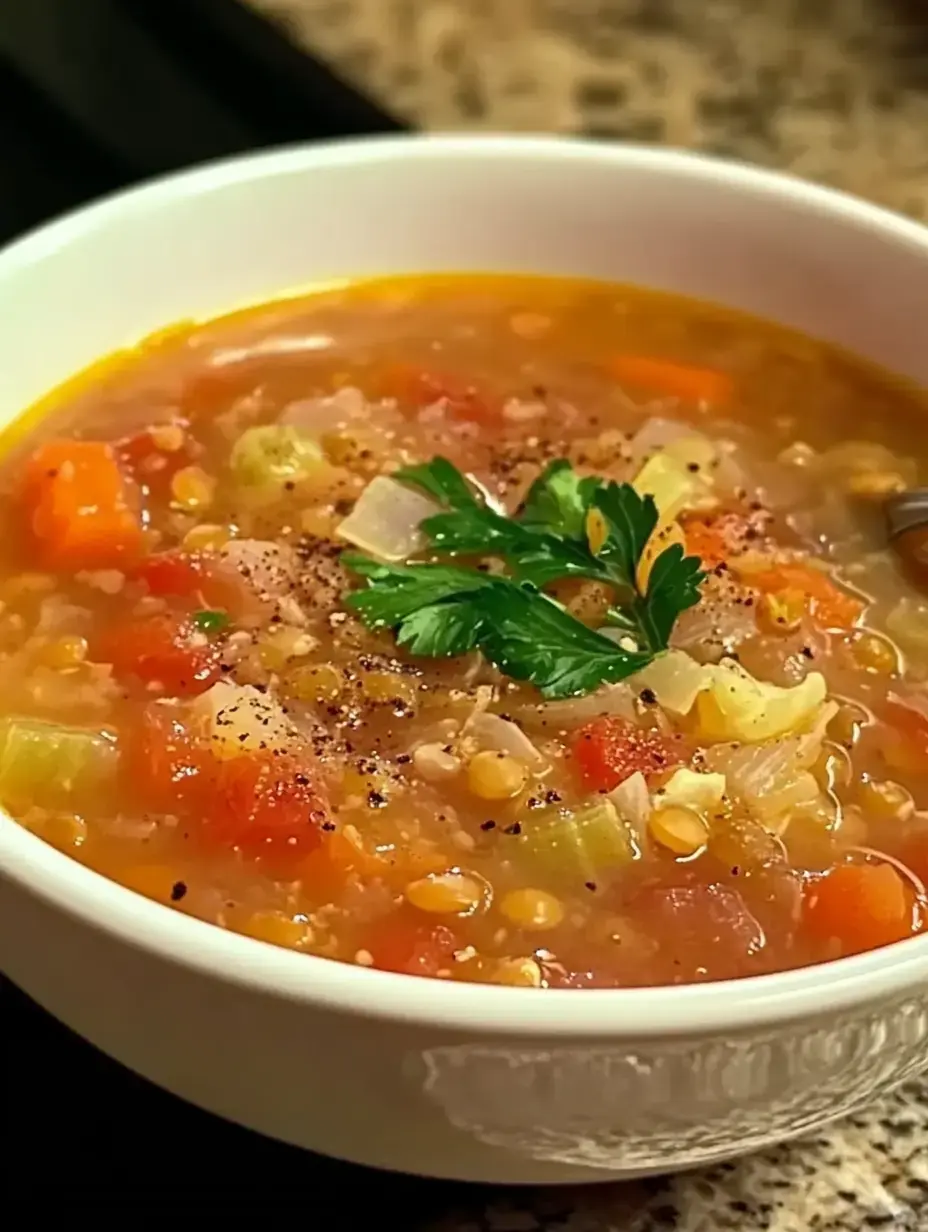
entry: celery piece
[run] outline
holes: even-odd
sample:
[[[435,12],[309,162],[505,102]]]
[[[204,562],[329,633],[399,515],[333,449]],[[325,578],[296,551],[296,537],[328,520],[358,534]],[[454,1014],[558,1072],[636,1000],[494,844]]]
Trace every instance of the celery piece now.
[[[71,803],[77,798],[92,801],[115,776],[117,753],[115,742],[96,730],[62,725],[49,721],[24,717],[0,718],[0,801],[13,804],[30,804],[52,807]]]
[[[609,799],[601,798],[574,810],[562,809],[547,809],[528,812],[520,818],[523,846],[542,871],[567,878],[578,877],[585,881],[594,881],[605,873],[616,870],[637,859],[640,854],[630,827],[621,820],[615,807]]]
[[[230,454],[230,468],[237,484],[244,488],[261,491],[278,490],[286,483],[296,483],[312,474],[324,457],[319,442],[290,425],[271,424],[251,427],[245,430],[235,443]]]

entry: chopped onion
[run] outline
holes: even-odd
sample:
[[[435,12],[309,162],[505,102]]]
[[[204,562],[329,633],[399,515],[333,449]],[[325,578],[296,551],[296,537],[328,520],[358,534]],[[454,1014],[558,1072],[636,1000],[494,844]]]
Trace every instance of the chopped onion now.
[[[719,806],[726,792],[726,775],[716,772],[699,772],[684,768],[677,769],[664,786],[654,793],[653,803],[655,807],[680,806],[707,812]]]
[[[671,634],[672,648],[688,651],[699,663],[717,663],[721,658],[733,653],[756,632],[755,608],[740,601],[749,593],[739,587],[727,573],[723,578],[711,575],[703,585],[701,601],[678,617]]]
[[[776,828],[778,820],[792,810],[813,805],[821,794],[819,785],[808,769],[821,747],[821,738],[817,748],[803,737],[789,737],[759,745],[719,744],[705,752],[705,764],[711,771],[725,776],[727,793],[747,807],[756,818],[771,828]]]
[[[338,527],[337,534],[378,559],[401,563],[424,549],[426,540],[420,529],[421,522],[440,511],[438,504],[415,489],[385,476],[377,476],[368,484],[351,513]]]
[[[295,585],[298,575],[298,559],[293,549],[286,545],[257,539],[230,540],[220,551],[221,560],[235,570],[259,597],[270,598],[282,596],[289,593]]]
[[[634,827],[641,837],[644,832],[653,807],[644,775],[639,771],[628,777],[617,787],[608,793],[608,798],[614,805],[621,819]]]
[[[632,485],[640,495],[652,495],[662,522],[672,520],[685,511],[703,511],[717,507],[718,499],[713,495],[710,475],[701,470],[694,472],[690,470],[688,464],[664,451],[652,456],[633,478]]]
[[[710,686],[711,682],[704,667],[683,650],[670,650],[658,656],[645,668],[630,678],[629,684],[637,692],[647,689],[652,691],[661,707],[671,713],[684,716],[690,713],[699,693]]]
[[[447,744],[431,742],[419,746],[413,753],[413,762],[416,772],[428,782],[445,782],[455,777],[460,773],[462,766],[461,759],[454,754],[447,751]]]
[[[360,389],[347,385],[331,395],[307,398],[287,404],[277,420],[280,424],[295,427],[308,434],[317,435],[345,426],[349,423],[365,420],[369,417],[371,406]]]
[[[633,720],[636,716],[634,701],[635,693],[627,681],[602,687],[589,695],[567,700],[539,703],[520,711],[520,717],[528,727],[551,731],[574,729],[602,716],[615,716]]]
[[[243,686],[220,680],[196,700],[193,710],[205,719],[208,725],[211,752],[219,759],[226,760],[261,750],[284,747],[295,735],[296,731],[281,706],[268,695],[251,686]]]
[[[658,452],[667,453],[686,464],[692,462],[702,465],[711,466],[719,453],[714,442],[688,425],[676,420],[665,419],[658,416],[650,416],[629,444],[631,460],[638,466],[642,465],[648,457]]]
[[[474,716],[466,725],[466,734],[477,742],[481,748],[505,753],[519,759],[534,769],[540,769],[547,766],[547,761],[519,726],[513,721],[494,714],[484,712]]]

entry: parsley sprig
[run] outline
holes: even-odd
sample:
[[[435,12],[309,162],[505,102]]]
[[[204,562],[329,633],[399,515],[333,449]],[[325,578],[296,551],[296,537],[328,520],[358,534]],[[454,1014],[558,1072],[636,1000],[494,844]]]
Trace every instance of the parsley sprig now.
[[[665,549],[654,562],[643,594],[636,586],[637,567],[659,521],[655,502],[629,485],[578,475],[567,460],[554,460],[530,488],[518,517],[508,518],[491,507],[476,488],[446,459],[436,458],[427,464],[400,469],[394,477],[431,495],[443,509],[420,525],[435,555],[502,558],[508,571],[505,575],[448,563],[387,564],[356,553],[343,553],[343,563],[366,580],[368,586],[348,596],[346,603],[369,627],[394,629],[398,644],[416,656],[445,657],[478,649],[508,677],[533,682],[547,698],[583,694],[642,670],[667,644],[676,617],[699,600],[702,564],[676,544]],[[605,582],[616,596],[606,623],[628,634],[621,644],[583,625],[543,590],[546,586],[571,577]],[[596,526],[596,552],[590,547],[590,523]]]

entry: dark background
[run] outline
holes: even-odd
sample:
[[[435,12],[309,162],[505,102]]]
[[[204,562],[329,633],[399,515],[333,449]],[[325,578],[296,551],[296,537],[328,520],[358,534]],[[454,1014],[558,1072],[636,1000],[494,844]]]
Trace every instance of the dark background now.
[[[0,243],[94,197],[197,162],[292,141],[392,131],[400,125],[287,42],[270,26],[232,0],[0,0]],[[383,1211],[405,1212],[404,1230],[418,1223],[438,1190],[447,1202],[448,1188],[334,1163],[263,1139],[191,1108],[126,1072],[66,1030],[0,977],[0,1135],[4,1144],[4,1212],[15,1195],[27,1199],[31,1213],[62,1201],[118,1210],[121,1197],[143,1198],[145,1208],[165,1201],[174,1213],[237,1211],[254,1199],[265,1216],[278,1202],[307,1222],[333,1229],[362,1228]]]
[[[0,243],[87,200],[150,177],[210,159],[289,142],[396,130],[399,123],[343,84],[324,67],[287,42],[273,27],[234,0],[0,0]]]

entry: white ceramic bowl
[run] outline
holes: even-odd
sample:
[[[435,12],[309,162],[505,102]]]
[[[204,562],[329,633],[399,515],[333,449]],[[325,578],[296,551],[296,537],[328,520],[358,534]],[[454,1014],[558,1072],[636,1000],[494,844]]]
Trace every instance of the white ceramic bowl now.
[[[928,936],[828,966],[748,980],[684,988],[620,991],[540,991],[442,984],[299,956],[192,920],[106,881],[0,816],[0,968],[52,1013],[119,1061],[192,1102],[271,1135],[346,1159],[424,1174],[489,1181],[559,1182],[624,1177],[709,1162],[806,1131],[849,1110],[928,1063]],[[402,271],[473,269],[590,275],[664,288],[750,310],[839,343],[928,384],[923,318],[928,296],[928,230],[862,203],[777,175],[672,152],[535,139],[404,138],[292,149],[205,167],[102,202],[41,230],[0,254],[0,416],[8,421],[41,394],[99,356],[179,318],[214,314],[321,279]]]

